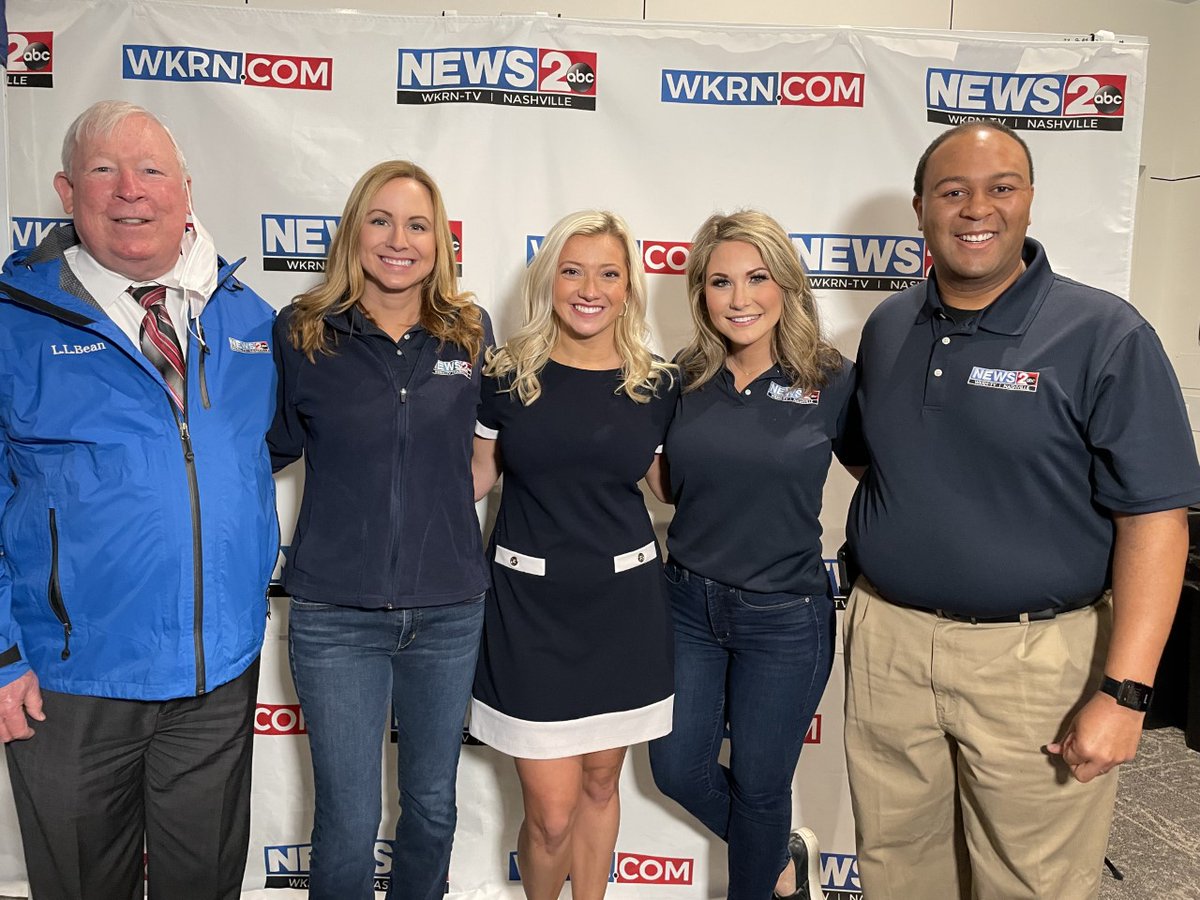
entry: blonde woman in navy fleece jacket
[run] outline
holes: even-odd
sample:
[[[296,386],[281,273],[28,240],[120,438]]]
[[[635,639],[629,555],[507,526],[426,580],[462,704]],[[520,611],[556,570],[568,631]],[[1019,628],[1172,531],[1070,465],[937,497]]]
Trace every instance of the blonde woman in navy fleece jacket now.
[[[396,828],[390,898],[435,898],[444,894],[456,816],[455,781],[462,727],[477,656],[488,579],[473,502],[470,460],[483,346],[491,340],[485,313],[457,289],[452,239],[440,193],[429,175],[411,162],[381,162],[362,177],[352,191],[330,249],[324,283],[297,298],[275,323],[275,351],[280,374],[278,412],[269,439],[274,466],[280,468],[304,455],[306,476],[302,505],[283,580],[291,602],[289,644],[292,672],[310,736],[316,793],[310,895],[315,900],[373,899],[374,845],[380,822],[380,745],[390,703],[396,717],[401,816]]]

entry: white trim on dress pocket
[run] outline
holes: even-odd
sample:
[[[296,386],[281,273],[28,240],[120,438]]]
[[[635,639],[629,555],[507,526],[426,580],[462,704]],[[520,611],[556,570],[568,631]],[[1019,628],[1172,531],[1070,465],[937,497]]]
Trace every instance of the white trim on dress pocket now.
[[[498,430],[489,428],[477,420],[475,424],[475,435],[484,439],[493,440],[497,439],[499,432]]]
[[[633,551],[613,556],[614,573],[619,573],[647,563],[657,558],[656,542],[652,541],[646,545]]]
[[[500,565],[527,574],[539,576],[545,576],[545,559],[519,553],[496,544],[494,560]]]

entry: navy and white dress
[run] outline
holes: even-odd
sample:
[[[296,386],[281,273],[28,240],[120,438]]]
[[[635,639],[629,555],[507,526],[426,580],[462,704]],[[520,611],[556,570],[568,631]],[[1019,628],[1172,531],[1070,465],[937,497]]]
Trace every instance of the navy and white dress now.
[[[502,500],[488,550],[494,586],[487,599],[484,635],[473,690],[470,731],[479,740],[513,757],[539,759],[558,758],[624,746],[662,736],[670,731],[673,705],[672,631],[655,534],[638,484],[659,451],[678,396],[677,387],[662,383],[649,403],[636,403],[619,389],[620,370],[583,370],[548,361],[540,375],[542,396],[525,407],[515,393],[504,392],[508,379],[483,378],[477,436],[498,440],[504,475]]]

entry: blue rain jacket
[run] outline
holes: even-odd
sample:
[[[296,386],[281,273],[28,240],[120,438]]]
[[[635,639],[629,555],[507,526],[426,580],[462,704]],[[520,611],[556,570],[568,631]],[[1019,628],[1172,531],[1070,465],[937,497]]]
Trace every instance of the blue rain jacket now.
[[[188,329],[187,417],[177,414],[158,371],[89,297],[62,260],[62,251],[77,241],[72,226],[59,226],[35,250],[13,253],[0,275],[0,686],[33,669],[44,689],[91,696],[159,700],[202,694],[240,675],[260,653],[267,611],[266,589],[278,555],[278,530],[270,465],[264,437],[273,415],[276,377],[270,347],[273,310],[232,276],[236,265],[221,263],[218,288]]]

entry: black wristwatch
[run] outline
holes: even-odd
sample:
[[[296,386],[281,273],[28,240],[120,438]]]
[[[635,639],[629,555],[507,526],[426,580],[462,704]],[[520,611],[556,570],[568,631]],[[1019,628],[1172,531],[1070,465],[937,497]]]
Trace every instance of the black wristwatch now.
[[[1119,705],[1141,712],[1148,710],[1153,697],[1153,687],[1127,679],[1119,682],[1115,679],[1105,675],[1100,686],[1101,691],[1115,698]]]

